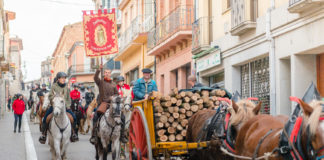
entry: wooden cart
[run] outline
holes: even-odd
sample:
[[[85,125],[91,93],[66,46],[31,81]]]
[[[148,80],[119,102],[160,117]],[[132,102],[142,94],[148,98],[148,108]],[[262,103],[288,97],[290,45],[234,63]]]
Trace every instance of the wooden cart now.
[[[153,160],[153,157],[164,157],[164,159],[168,159],[172,156],[180,156],[188,154],[188,150],[206,147],[209,145],[209,142],[191,143],[187,143],[186,141],[166,142],[158,142],[156,141],[154,121],[153,103],[152,100],[144,100],[140,101],[133,102],[133,112],[130,120],[129,135],[129,143],[130,159],[134,159],[138,160],[142,159]]]

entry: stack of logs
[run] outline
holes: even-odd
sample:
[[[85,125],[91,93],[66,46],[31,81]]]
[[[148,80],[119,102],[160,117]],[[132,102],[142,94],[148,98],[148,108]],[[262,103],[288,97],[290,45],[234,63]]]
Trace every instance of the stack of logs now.
[[[219,105],[218,97],[222,97],[226,94],[225,90],[217,89],[210,91],[205,90],[198,92],[193,93],[189,91],[179,93],[177,88],[174,88],[168,96],[162,96],[157,92],[153,92],[151,96],[154,100],[153,101],[154,115],[157,138],[157,142],[176,141],[180,141],[185,140],[186,132],[187,127],[189,118],[195,113],[200,110],[211,109],[217,109]]]

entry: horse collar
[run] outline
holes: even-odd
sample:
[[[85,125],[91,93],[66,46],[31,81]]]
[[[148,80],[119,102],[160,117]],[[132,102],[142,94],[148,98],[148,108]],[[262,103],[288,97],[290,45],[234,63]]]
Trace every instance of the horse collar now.
[[[231,115],[230,113],[227,113],[224,120],[225,126],[224,125],[225,130],[224,133],[224,137],[225,137],[223,141],[226,148],[232,152],[233,153],[237,152],[235,150],[235,149],[233,141],[231,140],[232,132],[230,127],[229,122]]]
[[[54,118],[53,116],[54,120],[54,121],[56,125],[59,129],[61,134],[63,134],[63,133],[67,128],[69,124],[68,122],[67,125],[63,128],[59,128],[61,127],[57,124],[55,116]]]

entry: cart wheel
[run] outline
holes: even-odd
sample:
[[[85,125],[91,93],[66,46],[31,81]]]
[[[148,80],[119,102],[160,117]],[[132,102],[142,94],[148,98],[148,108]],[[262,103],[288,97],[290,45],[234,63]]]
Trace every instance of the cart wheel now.
[[[150,137],[146,119],[143,111],[140,107],[136,107],[133,111],[130,122],[129,131],[129,144],[130,160],[153,160],[152,157],[152,151]]]

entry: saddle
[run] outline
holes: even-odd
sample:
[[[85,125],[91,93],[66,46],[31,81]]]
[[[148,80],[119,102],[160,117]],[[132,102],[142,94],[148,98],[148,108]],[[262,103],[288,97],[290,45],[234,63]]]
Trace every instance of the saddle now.
[[[68,112],[66,113],[72,125],[74,122],[73,116],[69,113]],[[53,113],[51,113],[51,115],[50,113],[46,119],[46,122],[48,125],[51,120],[53,116]]]

